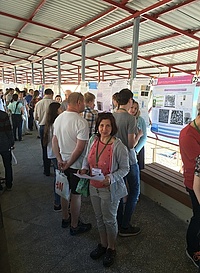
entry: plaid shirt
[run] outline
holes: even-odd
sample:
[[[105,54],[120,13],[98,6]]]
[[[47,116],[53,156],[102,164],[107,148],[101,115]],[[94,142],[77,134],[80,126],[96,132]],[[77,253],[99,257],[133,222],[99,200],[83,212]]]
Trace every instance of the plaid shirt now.
[[[88,121],[89,129],[89,138],[93,133],[94,135],[95,130],[95,126],[97,118],[98,113],[97,110],[91,109],[90,107],[86,106],[84,112],[83,111],[82,116]]]

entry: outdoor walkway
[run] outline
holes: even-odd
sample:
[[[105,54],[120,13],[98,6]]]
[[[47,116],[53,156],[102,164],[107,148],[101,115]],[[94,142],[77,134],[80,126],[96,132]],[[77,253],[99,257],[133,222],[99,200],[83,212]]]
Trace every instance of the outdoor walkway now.
[[[133,237],[121,238],[117,237],[117,254],[116,263],[111,267],[107,269],[102,266],[102,259],[93,262],[89,256],[90,251],[94,249],[99,241],[94,215],[89,198],[83,198],[81,214],[83,221],[92,223],[93,227],[90,232],[74,237],[69,235],[69,229],[61,229],[61,213],[55,213],[53,210],[53,168],[51,177],[47,177],[43,175],[41,155],[40,140],[36,138],[36,132],[31,136],[25,136],[23,142],[16,142],[15,154],[18,161],[18,165],[14,166],[14,186],[11,192],[5,191],[1,196],[1,207],[3,215],[4,228],[6,236],[11,273],[102,273],[106,272],[121,273],[196,273],[198,270],[187,257],[185,254],[185,236],[187,224],[183,222],[163,208],[142,195],[133,218],[133,222],[141,227],[142,231],[140,235]],[[0,263],[0,273],[8,273],[9,269],[5,270],[6,258]],[[0,234],[0,243],[1,247],[6,246],[2,238],[3,230]],[[6,257],[8,253],[0,253],[1,257]],[[2,167],[0,163],[0,169],[2,172]]]

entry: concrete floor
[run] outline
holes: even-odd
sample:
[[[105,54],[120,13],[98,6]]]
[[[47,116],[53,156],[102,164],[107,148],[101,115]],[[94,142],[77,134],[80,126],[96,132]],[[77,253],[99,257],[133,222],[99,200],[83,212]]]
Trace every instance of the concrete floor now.
[[[102,259],[95,261],[91,260],[89,256],[90,251],[94,249],[99,241],[99,238],[94,215],[89,198],[83,198],[81,213],[83,221],[92,223],[93,227],[90,232],[75,237],[69,236],[69,229],[61,229],[61,213],[55,213],[53,210],[53,168],[51,177],[44,176],[42,166],[40,140],[36,138],[37,134],[34,131],[32,136],[25,136],[23,142],[16,142],[15,154],[18,161],[17,165],[13,166],[14,172],[14,183],[12,192],[5,191],[1,195],[1,205],[3,217],[4,229],[6,237],[11,273],[77,273],[81,272],[90,273],[110,272],[119,273],[140,273],[194,273],[198,271],[197,269],[185,254],[185,236],[187,224],[180,220],[175,216],[146,197],[142,195],[133,218],[133,223],[141,227],[142,231],[140,235],[133,237],[123,238],[117,237],[117,255],[115,264],[109,268],[104,268],[102,264]],[[8,273],[9,269],[3,266],[1,258],[0,273]],[[3,246],[3,239],[0,243]]]

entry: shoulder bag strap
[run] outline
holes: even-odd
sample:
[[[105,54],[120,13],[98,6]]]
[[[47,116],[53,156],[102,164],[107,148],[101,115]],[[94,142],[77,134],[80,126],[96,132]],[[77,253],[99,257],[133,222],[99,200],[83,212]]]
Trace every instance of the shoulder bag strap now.
[[[19,101],[16,103],[16,107],[14,113],[15,114],[18,106],[20,102]]]

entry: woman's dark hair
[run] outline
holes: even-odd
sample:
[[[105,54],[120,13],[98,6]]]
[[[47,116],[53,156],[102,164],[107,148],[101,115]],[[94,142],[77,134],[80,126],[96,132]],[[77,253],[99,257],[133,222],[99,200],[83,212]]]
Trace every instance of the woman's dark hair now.
[[[14,93],[12,97],[13,101],[17,101],[18,99],[18,94],[15,93],[15,95]]]
[[[36,90],[35,89],[33,97],[36,98],[39,96],[39,92],[40,91]]]
[[[52,102],[49,106],[46,118],[46,121],[44,131],[43,145],[46,146],[48,145],[49,139],[49,134],[50,128],[53,124],[58,115],[58,110],[60,107],[60,103],[56,102]]]
[[[110,135],[113,136],[117,133],[118,130],[114,116],[113,117],[112,113],[106,112],[101,112],[103,113],[99,113],[97,119],[95,127],[95,132],[99,138],[100,136],[100,135],[98,131],[98,128],[102,120],[109,119],[111,123],[112,130]]]

